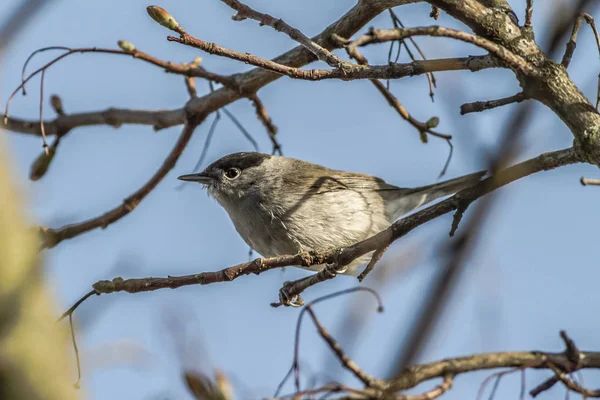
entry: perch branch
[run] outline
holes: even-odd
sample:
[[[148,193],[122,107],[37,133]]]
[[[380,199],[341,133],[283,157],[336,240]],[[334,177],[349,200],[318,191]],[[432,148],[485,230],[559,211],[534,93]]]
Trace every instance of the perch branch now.
[[[272,269],[288,266],[306,266],[328,264],[332,266],[325,269],[302,280],[292,282],[282,289],[290,299],[298,295],[307,288],[325,280],[331,279],[337,275],[336,268],[340,269],[362,255],[386,246],[405,235],[417,227],[438,217],[458,209],[466,203],[470,203],[488,193],[514,181],[540,171],[544,171],[579,162],[579,157],[573,148],[543,154],[500,171],[498,174],[484,180],[472,187],[462,190],[451,197],[397,221],[387,229],[374,236],[350,246],[321,253],[313,252],[307,254],[287,255],[269,258],[260,258],[213,272],[205,272],[183,276],[172,276],[165,278],[114,279],[100,281],[94,284],[93,288],[97,294],[105,294],[122,291],[133,293],[150,291],[168,288],[172,289],[189,285],[203,285],[231,281],[244,275],[259,274]]]

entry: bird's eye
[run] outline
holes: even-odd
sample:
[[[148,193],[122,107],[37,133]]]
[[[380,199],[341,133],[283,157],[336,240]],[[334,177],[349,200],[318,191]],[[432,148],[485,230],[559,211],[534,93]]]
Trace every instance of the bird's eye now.
[[[241,172],[238,168],[231,168],[225,171],[225,177],[231,180],[238,178],[240,176]]]

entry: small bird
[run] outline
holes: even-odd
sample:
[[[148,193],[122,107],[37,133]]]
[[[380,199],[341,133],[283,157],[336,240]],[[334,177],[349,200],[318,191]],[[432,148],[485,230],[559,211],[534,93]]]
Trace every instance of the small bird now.
[[[240,152],[228,155],[214,162],[202,172],[179,176],[180,180],[200,183],[205,186],[209,194],[225,209],[239,234],[250,247],[264,257],[271,257],[298,253],[304,251],[324,251],[351,245],[368,238],[386,229],[399,217],[419,207],[440,197],[452,194],[479,182],[485,171],[430,185],[414,188],[401,188],[387,183],[382,179],[364,174],[334,170],[315,164],[296,159],[253,152]],[[370,259],[372,252],[356,259],[341,272],[357,276],[359,267],[366,264]],[[322,270],[326,265],[313,265],[308,268],[314,271]]]

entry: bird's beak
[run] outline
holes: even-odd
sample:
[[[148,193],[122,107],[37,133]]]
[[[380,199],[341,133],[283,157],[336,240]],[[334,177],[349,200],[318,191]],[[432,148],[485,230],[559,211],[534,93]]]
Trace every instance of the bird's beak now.
[[[214,182],[214,178],[203,173],[195,173],[193,174],[188,174],[180,176],[177,179],[184,181],[197,182],[203,184],[210,184]]]

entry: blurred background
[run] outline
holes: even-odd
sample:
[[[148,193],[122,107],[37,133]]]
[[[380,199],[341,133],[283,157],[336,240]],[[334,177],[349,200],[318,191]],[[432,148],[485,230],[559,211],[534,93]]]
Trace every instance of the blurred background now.
[[[564,328],[582,349],[600,350],[597,283],[600,276],[595,249],[600,218],[598,211],[599,189],[579,185],[580,176],[598,177],[597,167],[574,165],[528,177],[502,188],[464,273],[420,361],[428,361],[482,352],[518,350],[563,351],[558,332]],[[256,399],[271,396],[291,365],[298,308],[270,308],[283,282],[308,275],[305,271],[287,268],[226,283],[128,295],[120,293],[91,298],[74,313],[82,364],[82,395],[91,399],[191,399],[183,378],[183,370],[223,371],[233,383],[237,399]],[[199,127],[176,167],[134,212],[104,230],[96,230],[67,241],[43,253],[46,277],[65,310],[100,279],[179,275],[216,270],[248,260],[248,249],[225,213],[198,185],[188,184],[178,191],[177,175],[191,172],[201,153],[213,115]],[[401,119],[368,81],[295,81],[284,77],[258,92],[279,131],[278,136],[285,155],[344,170],[373,174],[401,187],[435,183],[448,155],[448,144],[433,137],[424,145],[413,127]],[[125,125],[117,129],[107,126],[74,129],[64,138],[48,174],[37,183],[27,180],[31,163],[42,150],[41,137],[5,132],[32,218],[45,226],[57,227],[100,215],[141,186],[158,168],[176,140],[181,126],[154,132],[150,126]],[[393,245],[363,285],[378,290],[387,309],[378,315],[374,300],[362,292],[338,298],[314,307],[322,322],[363,369],[376,376],[385,377],[414,320],[434,274],[445,259],[451,216],[447,215],[417,229]],[[50,0],[6,49],[0,70],[0,99],[3,105],[20,80],[21,67],[31,51],[48,46],[115,48],[118,39],[130,40],[140,50],[167,61],[188,62],[201,55],[206,69],[225,75],[250,70],[249,66],[165,41],[169,32],[147,17],[146,2]],[[439,131],[453,135],[454,155],[445,179],[483,169],[516,105],[460,117],[459,104],[508,96],[520,91],[513,74],[503,70],[438,72],[435,102],[430,101],[425,75],[390,82],[392,92],[418,120],[440,117]],[[155,110],[181,108],[189,98],[182,78],[131,58],[97,54],[70,55],[46,72],[45,93],[61,95],[66,113],[102,110],[111,107]],[[252,21],[232,22],[234,11],[218,0],[189,1],[164,0],[156,4],[165,8],[195,37],[270,59],[296,45],[286,36]],[[246,4],[278,17],[312,37],[355,5],[355,1],[280,1],[254,0]],[[300,344],[303,387],[333,380],[356,384],[353,377],[341,368],[311,324],[304,323]],[[519,160],[571,146],[572,134],[552,112],[537,103],[521,142]],[[569,73],[589,99],[595,99],[599,64],[593,34],[583,25]],[[253,149],[231,120],[222,117],[202,167],[228,153]],[[543,48],[561,10],[573,6],[570,0],[536,2],[533,23],[538,42]],[[484,54],[479,49],[450,39],[420,37],[417,41],[429,59]],[[261,151],[271,152],[268,138],[249,101],[241,99],[228,107],[257,141]],[[442,12],[439,22],[430,19],[428,4],[401,6],[395,11],[406,26],[440,25],[465,29]],[[36,120],[38,116],[38,77],[29,84],[29,96],[17,96],[11,106],[11,116]],[[446,399],[474,398],[487,372],[458,376]],[[358,285],[355,279],[343,276],[308,289],[304,300]],[[518,374],[503,379],[496,396],[518,396],[521,381]],[[371,64],[386,64],[389,47],[382,45],[363,49]],[[551,374],[527,371],[527,389],[531,389]],[[390,16],[385,12],[365,27],[391,28]],[[22,2],[15,0],[0,1],[0,15],[5,16]],[[31,72],[57,54],[43,52],[30,63]],[[564,387],[556,384],[543,398],[564,398]],[[509,1],[522,21],[524,0]],[[599,372],[585,372],[586,384],[600,381]],[[209,90],[206,81],[196,80],[200,96]],[[430,381],[411,391],[417,393],[435,385]],[[54,117],[47,98],[45,116]],[[598,7],[585,10],[598,18]],[[294,391],[290,381],[282,392]],[[403,50],[400,60],[409,61]]]

